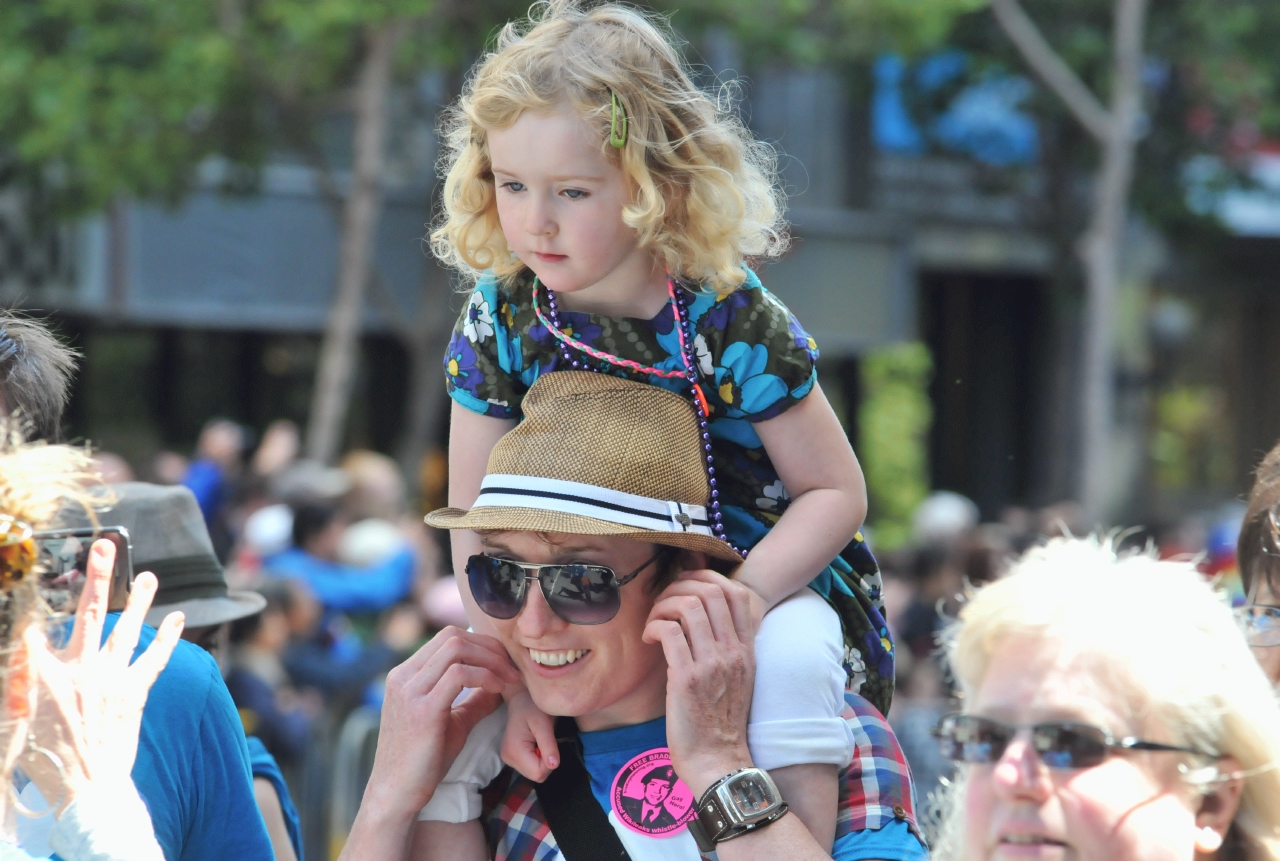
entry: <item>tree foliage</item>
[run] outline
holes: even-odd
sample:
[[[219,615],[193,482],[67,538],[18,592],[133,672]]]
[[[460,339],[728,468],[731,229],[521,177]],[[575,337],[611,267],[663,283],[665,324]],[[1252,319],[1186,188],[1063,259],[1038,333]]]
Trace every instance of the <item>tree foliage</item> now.
[[[870,505],[871,523],[877,547],[888,550],[903,545],[911,539],[911,517],[929,492],[927,436],[932,419],[932,410],[927,390],[932,374],[932,360],[927,347],[920,343],[906,343],[877,350],[865,357],[862,363],[864,397],[859,409],[860,438],[857,449],[864,465]]]
[[[763,55],[803,65],[865,61],[886,49],[913,53],[938,47],[946,39],[956,17],[983,5],[984,0],[697,0],[683,3],[663,2],[659,7],[678,13],[676,23],[682,29],[713,25],[728,28],[754,57]]]
[[[1191,157],[1204,154],[1222,158],[1231,175],[1226,181],[1247,185],[1245,157],[1265,135],[1280,134],[1280,54],[1274,47],[1280,39],[1280,4],[1237,0],[1163,0],[1150,4],[1146,37],[1145,104],[1133,198],[1134,208],[1152,222],[1173,233],[1211,238],[1221,235],[1220,225],[1188,209],[1184,173]],[[1105,104],[1111,92],[1113,0],[1029,0],[1023,4],[1051,46]],[[1055,96],[1039,86],[1024,108],[1037,118],[1046,141],[1051,170],[1071,172],[1095,167],[1098,151]],[[1017,52],[984,8],[957,17],[947,43],[969,53],[974,60],[969,75],[976,79],[994,70],[1029,74]]]
[[[213,4],[205,0],[8,0],[0,5],[0,171],[0,182],[21,182],[51,212],[63,216],[95,209],[121,191],[175,200],[190,187],[195,164],[214,151],[249,161],[261,156],[261,142],[237,132],[242,119],[236,97],[242,85],[230,41],[218,30]]]

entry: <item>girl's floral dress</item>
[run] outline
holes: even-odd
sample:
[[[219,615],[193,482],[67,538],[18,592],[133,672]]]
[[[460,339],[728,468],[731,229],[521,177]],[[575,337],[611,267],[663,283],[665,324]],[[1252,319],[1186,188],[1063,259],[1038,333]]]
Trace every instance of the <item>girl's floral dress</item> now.
[[[685,296],[695,337],[694,350],[709,406],[714,461],[727,534],[739,546],[749,548],[759,542],[790,504],[790,499],[752,424],[776,417],[804,398],[816,384],[817,345],[783,304],[748,270],[744,286],[724,296],[690,291]],[[541,374],[565,368],[558,342],[536,318],[532,305],[532,275],[527,270],[506,286],[488,274],[480,280],[459,317],[444,361],[449,394],[457,403],[477,413],[504,419],[521,418],[521,398]],[[882,612],[880,573],[876,562],[861,536],[810,584],[841,616],[850,686],[887,714],[893,687],[893,648]],[[654,319],[645,320],[560,311],[561,324],[577,341],[615,356],[664,369],[684,369],[672,305],[668,304]],[[690,397],[688,381],[641,374],[591,360],[592,369],[663,387]]]

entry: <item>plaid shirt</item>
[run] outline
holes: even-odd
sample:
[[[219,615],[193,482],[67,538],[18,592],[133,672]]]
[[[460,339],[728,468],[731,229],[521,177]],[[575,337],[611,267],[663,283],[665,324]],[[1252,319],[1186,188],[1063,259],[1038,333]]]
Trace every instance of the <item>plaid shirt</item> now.
[[[836,839],[853,832],[869,829],[877,830],[897,820],[906,821],[912,833],[925,843],[916,819],[914,791],[908,764],[897,738],[886,719],[870,702],[851,692],[846,692],[846,709],[843,715],[854,733],[855,751],[849,767],[841,773],[839,807],[836,831]]]
[[[916,822],[914,797],[909,768],[897,739],[887,721],[875,707],[858,695],[847,692],[844,717],[853,729],[856,751],[850,764],[840,775],[840,807],[835,835],[837,840],[853,832],[869,829],[877,830],[895,821],[905,821],[912,833],[925,842]],[[550,861],[561,857],[536,795],[537,784],[507,768],[485,792],[484,817],[494,861]]]

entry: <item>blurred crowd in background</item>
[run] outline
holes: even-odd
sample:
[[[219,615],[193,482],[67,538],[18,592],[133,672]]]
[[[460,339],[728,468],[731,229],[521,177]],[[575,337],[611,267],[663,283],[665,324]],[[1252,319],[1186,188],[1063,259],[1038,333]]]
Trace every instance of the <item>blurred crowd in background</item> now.
[[[257,735],[278,760],[297,797],[304,822],[321,842],[343,825],[334,821],[333,758],[342,726],[355,711],[376,716],[355,721],[375,727],[384,674],[446,624],[466,626],[462,603],[448,561],[447,536],[425,526],[412,500],[422,489],[408,487],[398,466],[389,456],[365,450],[348,451],[334,468],[301,457],[298,428],[287,419],[271,423],[260,438],[233,421],[217,419],[207,423],[191,456],[166,450],[154,460],[148,480],[186,486],[196,495],[231,589],[252,590],[265,596],[264,611],[230,625],[226,679],[248,734]],[[1069,503],[1032,510],[1011,506],[995,522],[981,522],[977,504],[960,494],[940,490],[928,496],[913,515],[909,543],[877,556],[883,572],[886,613],[897,648],[897,686],[890,718],[911,765],[921,804],[951,772],[931,732],[942,715],[954,709],[955,686],[943,669],[937,635],[955,616],[967,590],[999,578],[1013,559],[1032,546],[1055,536],[1088,534],[1089,529],[1079,505]],[[1127,546],[1156,545],[1164,558],[1198,558],[1201,570],[1243,603],[1234,556],[1243,506],[1229,506],[1211,517],[1201,515],[1120,536]],[[137,477],[122,458],[100,452],[98,463],[109,483]]]

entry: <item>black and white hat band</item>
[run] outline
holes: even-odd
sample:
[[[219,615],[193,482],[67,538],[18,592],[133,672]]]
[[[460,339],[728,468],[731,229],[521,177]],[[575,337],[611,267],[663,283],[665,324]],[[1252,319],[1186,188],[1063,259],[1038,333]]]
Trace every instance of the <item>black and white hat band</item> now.
[[[509,474],[489,474],[483,480],[481,490],[472,510],[488,507],[523,508],[579,515],[618,524],[663,532],[713,535],[705,506],[655,499],[599,486],[564,480]]]

